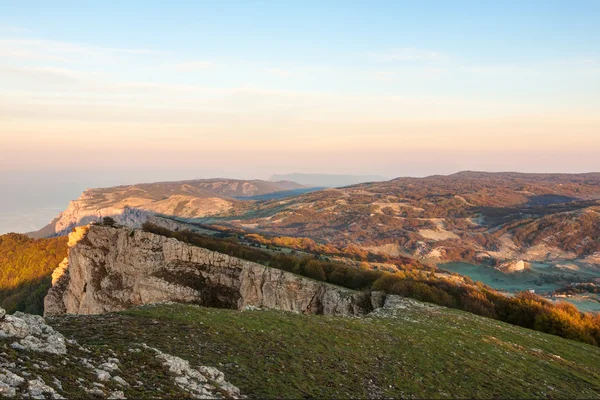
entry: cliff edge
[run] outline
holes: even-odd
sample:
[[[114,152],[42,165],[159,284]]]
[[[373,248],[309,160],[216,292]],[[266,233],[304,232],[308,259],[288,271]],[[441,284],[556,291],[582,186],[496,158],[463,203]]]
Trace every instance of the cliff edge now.
[[[174,239],[139,230],[122,227],[92,225],[77,228],[70,235],[70,245],[67,264],[63,262],[53,275],[53,285],[45,299],[45,315],[78,314],[98,314],[117,311],[144,304],[171,301],[224,308],[241,309],[249,306],[269,308],[311,314],[340,315],[363,315],[382,305],[384,300],[382,293],[362,293],[301,277],[290,273],[180,242]]]

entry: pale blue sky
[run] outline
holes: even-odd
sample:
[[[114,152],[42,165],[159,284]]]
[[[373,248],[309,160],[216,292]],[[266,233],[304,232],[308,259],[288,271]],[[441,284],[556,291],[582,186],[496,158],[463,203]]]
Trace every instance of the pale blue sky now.
[[[266,177],[270,174],[299,171],[380,174],[388,176],[446,173],[461,169],[568,171],[600,170],[600,162],[591,150],[600,146],[600,2],[596,1],[174,1],[0,1],[0,145],[0,169],[15,171],[59,167],[43,159],[50,153],[56,159],[69,159],[80,169],[96,174],[114,170],[173,170],[173,178],[192,173]]]
[[[375,174],[391,177],[450,173],[465,169],[494,171],[571,172],[600,171],[600,1],[235,1],[0,1],[0,193],[0,231],[38,229],[85,188],[139,182],[215,177],[267,178],[274,173],[305,172]]]

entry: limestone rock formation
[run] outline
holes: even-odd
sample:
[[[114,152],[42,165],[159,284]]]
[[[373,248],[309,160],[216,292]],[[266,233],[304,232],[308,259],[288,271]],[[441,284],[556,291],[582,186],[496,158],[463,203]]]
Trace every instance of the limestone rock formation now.
[[[218,399],[222,398],[235,399],[245,398],[237,387],[226,380],[223,372],[211,366],[193,366],[187,361],[141,343],[138,348],[131,349],[127,352],[146,352],[148,356],[156,358],[164,367],[162,374],[172,377],[172,384],[167,379],[158,385],[150,379],[146,383],[131,378],[147,376],[147,368],[136,359],[121,362],[113,349],[102,346],[102,351],[95,352],[65,337],[48,325],[42,317],[18,312],[8,316],[0,307],[0,346],[4,349],[0,354],[0,397],[11,397],[44,399],[84,398],[126,399],[124,391],[141,384],[159,394],[162,390],[159,386],[176,386],[183,390],[181,394],[191,398],[208,399]],[[71,371],[79,377],[61,381],[54,376],[57,370]],[[123,373],[128,375],[129,382],[118,375]],[[128,358],[121,349],[120,357]],[[47,353],[43,357],[38,353]]]
[[[495,268],[505,273],[508,273],[521,272],[531,267],[529,263],[522,260],[512,260],[500,264]]]
[[[28,350],[53,354],[66,354],[66,343],[65,338],[51,327],[47,325],[42,317],[18,312],[13,315],[6,315],[6,311],[0,308],[0,338],[7,338],[15,340],[10,346],[19,350]]]
[[[384,300],[380,294],[366,294],[319,282],[290,273],[180,242],[174,239],[130,228],[92,225],[87,228],[77,228],[72,234],[72,245],[69,250],[68,267],[54,283],[45,300],[45,311],[46,315],[75,314],[98,314],[121,310],[138,305],[168,301],[184,302],[225,308],[240,309],[250,306],[270,308],[305,313],[335,315],[362,315],[380,306]]]

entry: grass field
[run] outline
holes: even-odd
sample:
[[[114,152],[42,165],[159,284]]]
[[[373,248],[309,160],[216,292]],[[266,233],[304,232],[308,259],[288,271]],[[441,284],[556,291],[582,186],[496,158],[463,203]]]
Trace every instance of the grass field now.
[[[190,361],[195,365],[213,366],[225,372],[227,380],[240,388],[243,394],[259,398],[363,398],[367,397],[486,398],[497,397],[508,398],[596,398],[600,397],[600,348],[533,331],[463,312],[410,301],[412,307],[363,318],[350,318],[301,315],[276,311],[236,311],[175,304],[167,304],[141,307],[124,312],[99,316],[69,316],[51,319],[50,323],[68,337],[73,337],[86,346],[111,347],[120,351],[141,342]]]

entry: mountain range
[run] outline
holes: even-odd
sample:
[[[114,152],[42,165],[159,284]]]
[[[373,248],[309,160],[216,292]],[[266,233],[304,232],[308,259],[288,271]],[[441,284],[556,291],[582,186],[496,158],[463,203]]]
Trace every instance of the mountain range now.
[[[420,178],[401,178],[301,193],[309,188],[293,182],[246,181],[217,179],[146,184],[87,190],[46,227],[31,236],[43,237],[67,234],[73,227],[108,216],[131,226],[139,226],[151,215],[158,215],[185,223],[194,222],[223,225],[249,232],[295,237],[307,237],[322,243],[344,246],[351,244],[393,256],[401,254],[430,261],[486,261],[494,263],[508,260],[545,261],[581,260],[592,265],[600,265],[600,242],[592,239],[600,234],[600,174],[544,174],[490,173],[466,171],[451,175]]]

